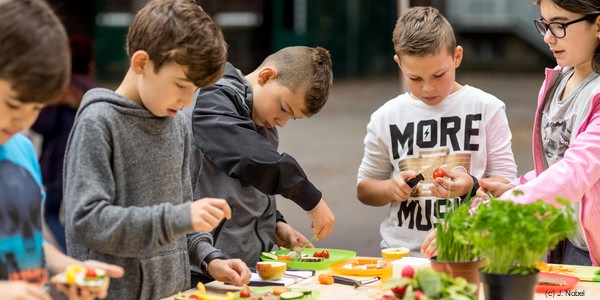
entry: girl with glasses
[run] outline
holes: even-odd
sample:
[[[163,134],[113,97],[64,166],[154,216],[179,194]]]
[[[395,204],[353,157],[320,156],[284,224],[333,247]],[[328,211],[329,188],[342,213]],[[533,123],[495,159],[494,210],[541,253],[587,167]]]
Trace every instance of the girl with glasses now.
[[[539,199],[559,205],[556,201],[558,197],[570,200],[576,211],[575,216],[580,225],[576,235],[562,242],[548,257],[548,262],[557,263],[599,266],[600,260],[600,178],[600,0],[532,0],[540,9],[541,18],[533,22],[556,59],[558,66],[553,69],[546,69],[546,78],[542,85],[539,95],[533,130],[533,156],[535,169],[508,184],[485,179],[478,180],[481,187],[476,194],[483,198],[487,198],[487,192],[501,199],[512,199],[520,204],[534,202]],[[446,179],[435,179],[442,184],[449,185],[451,180],[454,187],[470,180],[457,172],[446,172]],[[514,190],[523,191],[520,196],[513,195]],[[435,237],[429,237],[426,243],[430,242]]]
[[[538,198],[554,204],[557,197],[570,200],[576,211],[576,217],[580,225],[577,234],[562,243],[548,258],[550,262],[558,263],[599,266],[600,260],[600,159],[600,0],[537,0],[533,3],[539,6],[541,18],[533,22],[552,52],[559,66],[546,70],[546,78],[540,91],[534,123],[533,140],[533,153],[535,170],[531,171],[509,185],[495,182],[488,182],[484,179],[479,180],[482,188],[480,193],[486,190],[503,199],[512,199],[520,203],[535,202]],[[513,196],[513,190],[519,190],[524,193],[520,196]]]

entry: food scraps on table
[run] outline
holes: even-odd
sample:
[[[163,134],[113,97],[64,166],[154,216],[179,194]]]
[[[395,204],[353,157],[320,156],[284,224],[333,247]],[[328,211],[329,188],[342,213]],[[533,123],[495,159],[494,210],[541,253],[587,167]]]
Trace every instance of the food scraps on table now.
[[[571,274],[575,273],[575,269],[574,268],[570,268],[559,265],[554,265],[548,264],[545,262],[535,262],[535,267],[541,272],[553,273],[566,274]]]
[[[351,260],[347,263],[342,266],[343,269],[364,270],[384,269],[387,265],[387,261],[383,259],[360,258],[356,258]]]
[[[303,262],[321,262],[325,260],[325,258],[323,257],[302,257],[300,261]]]
[[[546,277],[544,277],[539,279],[538,285],[551,286],[564,286],[566,285],[566,281],[558,278]]]

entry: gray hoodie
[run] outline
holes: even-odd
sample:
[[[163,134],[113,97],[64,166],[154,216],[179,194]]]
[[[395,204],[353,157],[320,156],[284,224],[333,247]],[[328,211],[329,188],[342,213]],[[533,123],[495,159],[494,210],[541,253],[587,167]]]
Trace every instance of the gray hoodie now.
[[[64,198],[66,210],[66,230],[68,254],[80,260],[93,259],[122,266],[125,270],[124,278],[110,280],[109,299],[155,299],[165,297],[190,288],[189,264],[198,265],[213,248],[208,246],[212,243],[210,234],[195,232],[191,223],[190,206],[192,195],[189,172],[189,134],[181,112],[174,117],[157,117],[138,104],[106,89],[93,89],[85,95],[69,138],[65,159],[64,174]]]

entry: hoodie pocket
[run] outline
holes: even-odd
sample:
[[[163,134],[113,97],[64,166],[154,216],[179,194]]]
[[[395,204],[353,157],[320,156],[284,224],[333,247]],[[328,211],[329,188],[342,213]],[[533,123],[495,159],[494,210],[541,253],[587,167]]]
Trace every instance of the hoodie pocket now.
[[[142,287],[140,299],[160,299],[188,289],[190,286],[190,280],[189,261],[187,251],[179,249],[171,251],[157,254],[157,255],[140,260],[140,267],[142,279]]]

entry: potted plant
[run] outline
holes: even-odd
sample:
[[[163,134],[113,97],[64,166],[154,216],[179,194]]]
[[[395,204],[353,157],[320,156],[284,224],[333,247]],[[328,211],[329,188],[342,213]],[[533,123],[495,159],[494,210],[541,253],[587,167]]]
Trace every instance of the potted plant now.
[[[539,271],[535,268],[535,263],[540,260],[562,240],[574,234],[576,230],[576,222],[572,216],[574,211],[567,200],[558,198],[557,202],[563,205],[561,209],[540,200],[534,203],[522,204],[491,198],[490,200],[479,205],[472,213],[470,227],[466,234],[469,242],[476,254],[483,258],[483,267],[480,271],[480,278],[484,288],[485,295],[487,300],[502,299],[533,299]],[[514,195],[521,194],[517,190]]]
[[[436,239],[437,249],[437,256],[431,259],[431,265],[433,269],[439,272],[443,272],[453,277],[463,277],[469,282],[479,286],[479,270],[482,266],[482,262],[473,250],[466,234],[472,226],[470,210],[470,201],[465,201],[467,202],[457,207],[451,204],[445,213],[444,220],[436,225],[437,235]]]

